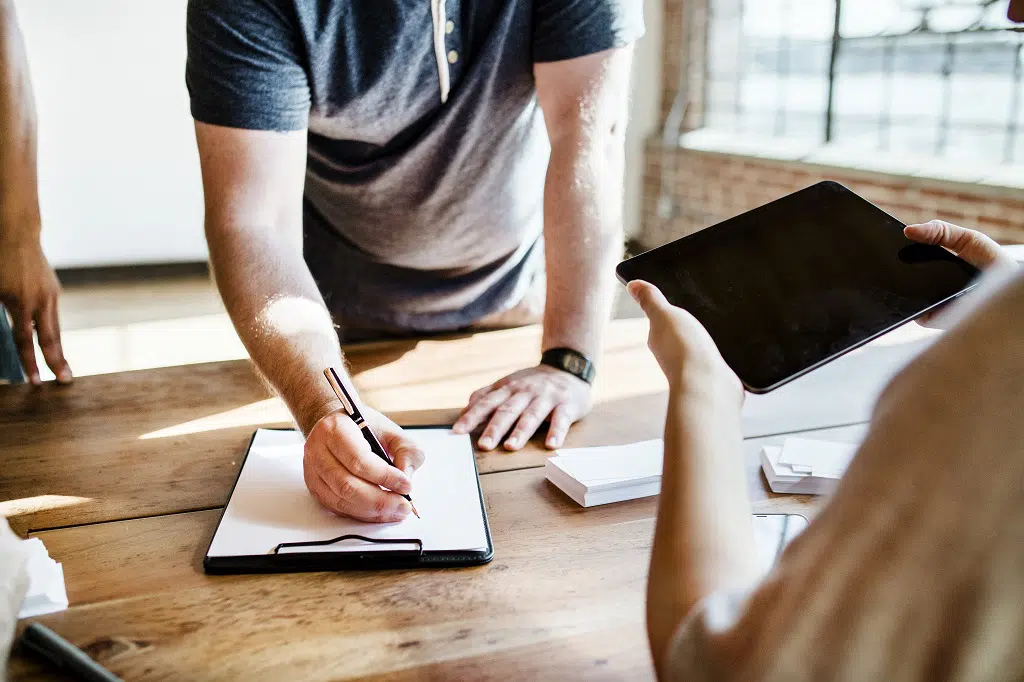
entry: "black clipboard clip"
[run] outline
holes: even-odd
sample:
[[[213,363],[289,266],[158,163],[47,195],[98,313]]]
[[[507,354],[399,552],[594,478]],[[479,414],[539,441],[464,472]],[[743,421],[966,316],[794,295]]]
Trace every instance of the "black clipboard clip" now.
[[[373,544],[394,545],[417,545],[417,550],[401,550],[387,553],[392,556],[407,556],[411,558],[420,558],[423,554],[423,542],[419,539],[409,539],[391,538],[379,539],[353,534],[347,534],[332,539],[317,541],[280,543],[267,553],[273,555],[280,555],[280,549],[300,547],[316,547],[327,546],[347,540],[359,540]]]

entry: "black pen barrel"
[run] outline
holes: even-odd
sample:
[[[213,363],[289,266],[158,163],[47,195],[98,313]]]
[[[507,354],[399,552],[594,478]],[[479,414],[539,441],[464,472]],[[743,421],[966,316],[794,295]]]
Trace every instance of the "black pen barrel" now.
[[[49,661],[52,665],[73,676],[89,682],[122,682],[121,679],[97,663],[81,650],[45,626],[39,623],[32,623],[24,631],[19,641],[23,648]]]

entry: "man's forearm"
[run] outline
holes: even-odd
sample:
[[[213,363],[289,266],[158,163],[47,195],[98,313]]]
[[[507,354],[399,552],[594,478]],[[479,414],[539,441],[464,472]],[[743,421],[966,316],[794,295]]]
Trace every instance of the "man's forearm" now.
[[[27,238],[38,240],[40,225],[36,169],[36,116],[24,45],[15,14],[13,0],[0,0],[0,238]]]
[[[648,627],[656,665],[660,668],[664,661],[667,646],[675,630],[697,601],[715,590],[747,584],[757,577],[743,456],[740,397],[731,385],[707,376],[672,384],[665,433],[664,469],[648,588]]]
[[[609,133],[599,140],[564,139],[554,143],[547,173],[545,192],[545,235],[547,286],[543,348],[570,347],[596,360],[600,353],[614,297],[614,266],[621,256],[623,244],[622,217],[622,189],[623,147],[620,135]]]
[[[304,434],[308,434],[317,421],[337,407],[337,399],[321,375],[324,367],[333,366],[341,370],[343,361],[336,330],[302,256],[301,244],[272,229],[244,230],[221,226],[208,226],[208,239],[215,278],[226,307],[238,333],[257,368],[284,400]]]

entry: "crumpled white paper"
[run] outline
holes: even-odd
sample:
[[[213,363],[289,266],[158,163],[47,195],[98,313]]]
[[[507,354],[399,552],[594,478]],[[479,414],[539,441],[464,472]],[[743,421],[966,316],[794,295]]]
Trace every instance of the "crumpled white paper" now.
[[[6,519],[0,517],[0,681],[6,680],[7,661],[12,640],[14,636],[18,610],[27,591],[29,579],[24,566],[26,557],[21,541],[9,528]]]
[[[68,603],[62,565],[51,558],[41,539],[31,538],[21,542],[21,548],[27,555],[25,569],[29,576],[29,586],[19,613],[19,618],[39,616],[63,610],[68,607]]]

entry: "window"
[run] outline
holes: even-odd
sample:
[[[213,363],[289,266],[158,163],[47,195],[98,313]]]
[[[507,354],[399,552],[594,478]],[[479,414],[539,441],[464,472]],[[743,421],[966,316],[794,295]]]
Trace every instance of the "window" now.
[[[1024,98],[1022,94],[1022,32],[1006,19],[1007,0],[709,0],[705,124],[708,128],[746,135],[796,139],[862,150],[877,150],[963,162],[994,163],[1024,162]]]

